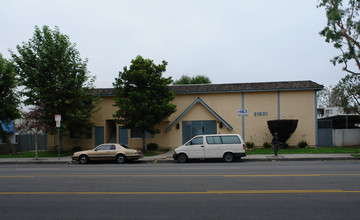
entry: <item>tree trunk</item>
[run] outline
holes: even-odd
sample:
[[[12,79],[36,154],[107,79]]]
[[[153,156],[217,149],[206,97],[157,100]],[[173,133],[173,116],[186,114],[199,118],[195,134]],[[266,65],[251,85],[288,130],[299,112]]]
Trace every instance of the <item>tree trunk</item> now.
[[[142,136],[143,150],[145,152],[147,152],[146,139],[146,132],[144,132],[146,131],[142,132]]]
[[[38,157],[38,140],[37,135],[39,134],[35,133],[35,158],[37,161]]]
[[[4,138],[6,143],[9,148],[9,152],[11,152],[11,154],[16,154],[16,150],[14,145],[11,142],[9,138],[9,134],[5,132],[1,125],[0,126],[0,134],[2,134],[2,138]]]

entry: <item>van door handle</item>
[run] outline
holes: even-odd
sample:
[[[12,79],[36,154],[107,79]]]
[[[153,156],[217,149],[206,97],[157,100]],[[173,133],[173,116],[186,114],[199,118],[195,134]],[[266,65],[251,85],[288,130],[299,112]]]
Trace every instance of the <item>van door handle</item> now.
[[[200,146],[203,147],[204,147],[204,145]]]

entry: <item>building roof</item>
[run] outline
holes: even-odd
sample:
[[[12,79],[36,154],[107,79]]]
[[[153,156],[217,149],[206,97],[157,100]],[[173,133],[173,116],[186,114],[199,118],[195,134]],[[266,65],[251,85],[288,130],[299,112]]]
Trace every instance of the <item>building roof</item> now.
[[[220,84],[197,84],[177,85],[173,85],[168,87],[176,94],[183,94],[206,93],[213,93],[236,92],[244,92],[267,91],[295,90],[319,90],[323,89],[323,86],[312,81],[283,81],[281,82],[270,82],[248,83],[242,83]],[[114,88],[100,88],[95,90],[96,94],[102,96],[114,96]]]

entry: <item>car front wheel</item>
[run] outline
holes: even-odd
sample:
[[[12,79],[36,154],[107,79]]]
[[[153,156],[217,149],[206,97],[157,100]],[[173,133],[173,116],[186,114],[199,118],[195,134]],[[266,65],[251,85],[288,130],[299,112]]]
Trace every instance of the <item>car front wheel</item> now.
[[[89,158],[85,155],[81,155],[79,158],[79,162],[82,164],[87,164],[89,162]]]
[[[117,154],[116,161],[121,164],[125,163],[127,158],[126,157],[125,155],[121,154],[119,154],[118,156]]]

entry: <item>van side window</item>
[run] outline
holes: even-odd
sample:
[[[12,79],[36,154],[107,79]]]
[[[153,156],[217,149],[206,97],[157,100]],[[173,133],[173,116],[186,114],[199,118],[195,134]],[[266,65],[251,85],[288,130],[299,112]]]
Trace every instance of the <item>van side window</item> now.
[[[241,144],[241,143],[240,139],[236,136],[224,136],[220,137],[222,138],[222,143],[225,144]]]
[[[191,142],[190,145],[199,145],[203,144],[203,138],[201,137],[196,137],[198,138],[194,138]]]
[[[221,144],[221,138],[218,136],[209,136],[205,138],[207,139],[206,140],[208,144]]]

